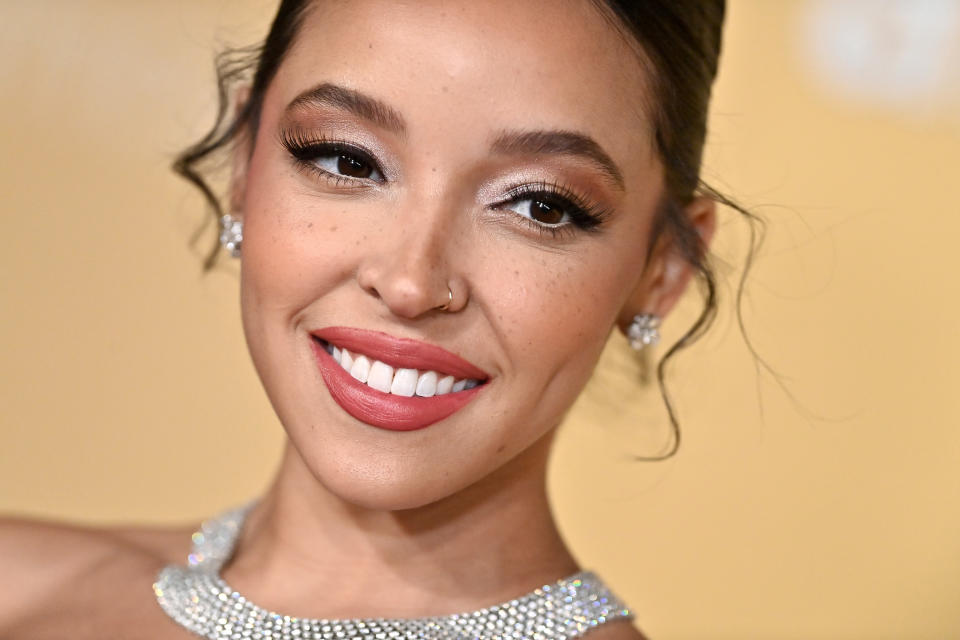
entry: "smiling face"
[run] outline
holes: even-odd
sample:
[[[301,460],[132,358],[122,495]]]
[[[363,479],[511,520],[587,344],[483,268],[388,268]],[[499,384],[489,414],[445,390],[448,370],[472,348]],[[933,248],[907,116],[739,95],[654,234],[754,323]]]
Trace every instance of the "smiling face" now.
[[[649,234],[664,178],[641,106],[648,96],[637,54],[592,4],[584,0],[465,3],[371,1],[318,3],[309,13],[266,94],[256,140],[240,174],[236,198],[245,225],[242,262],[242,311],[246,336],[257,371],[298,455],[325,488],[354,504],[389,509],[416,507],[449,496],[508,464],[522,465],[522,453],[546,441],[589,377],[612,327],[627,313],[666,310],[646,303],[671,297],[645,264]],[[374,369],[366,387],[336,370],[345,346],[352,362],[363,356]],[[416,388],[428,395],[447,376],[482,384],[417,404]],[[404,427],[400,415],[415,415]]]

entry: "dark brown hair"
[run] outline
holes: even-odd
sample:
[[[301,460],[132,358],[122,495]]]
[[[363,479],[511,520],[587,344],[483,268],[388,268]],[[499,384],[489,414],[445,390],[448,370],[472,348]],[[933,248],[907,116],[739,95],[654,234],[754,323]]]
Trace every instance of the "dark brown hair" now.
[[[666,352],[657,364],[657,378],[674,434],[668,452],[649,460],[669,458],[680,448],[680,432],[677,416],[665,383],[667,364],[674,355],[702,335],[711,324],[717,313],[717,281],[704,244],[683,209],[696,196],[705,195],[739,212],[749,224],[750,245],[736,295],[737,319],[743,332],[742,303],[744,284],[764,229],[760,218],[705,183],[700,176],[710,97],[720,58],[725,0],[591,0],[614,25],[639,45],[639,54],[650,79],[653,97],[647,107],[653,123],[657,151],[665,169],[665,192],[656,215],[648,251],[664,234],[695,270],[704,297],[704,309],[691,327]],[[204,176],[206,162],[243,136],[255,138],[265,93],[293,42],[310,6],[312,0],[282,0],[264,44],[255,48],[230,50],[217,57],[219,108],[214,126],[203,138],[182,152],[173,165],[176,172],[199,188],[217,219],[223,214],[222,203]],[[253,72],[248,99],[235,111],[231,94],[238,86],[249,83]],[[214,246],[204,265],[211,268],[219,252]]]

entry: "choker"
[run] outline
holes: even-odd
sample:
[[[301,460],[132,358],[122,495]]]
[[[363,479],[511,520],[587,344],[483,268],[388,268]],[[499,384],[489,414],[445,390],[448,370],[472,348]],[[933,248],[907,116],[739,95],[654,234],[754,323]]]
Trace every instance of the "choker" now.
[[[186,566],[170,565],[161,570],[153,587],[160,607],[177,623],[201,637],[213,640],[412,640],[457,639],[488,640],[543,640],[575,638],[604,623],[619,619],[632,619],[632,613],[592,572],[584,571],[541,587],[516,599],[472,612],[436,617],[396,619],[308,619],[278,614],[257,606],[231,588],[219,575],[220,569],[230,557],[251,504],[225,513],[204,523],[192,536],[193,546]]]

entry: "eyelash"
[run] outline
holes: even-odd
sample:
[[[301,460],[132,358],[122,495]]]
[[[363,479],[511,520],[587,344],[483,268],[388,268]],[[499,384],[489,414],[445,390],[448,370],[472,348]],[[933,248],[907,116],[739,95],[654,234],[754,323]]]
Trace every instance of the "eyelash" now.
[[[530,218],[516,214],[529,227],[543,234],[558,238],[569,236],[578,230],[591,233],[598,231],[608,214],[607,210],[596,204],[591,203],[564,184],[556,182],[539,181],[539,182],[521,184],[511,188],[507,193],[507,197],[496,206],[501,209],[507,205],[526,200],[539,201],[555,206],[565,211],[570,216],[570,222],[553,226],[537,222]]]
[[[494,206],[500,209],[523,200],[539,201],[558,207],[568,214],[571,221],[553,226],[538,222],[528,217],[518,214],[513,215],[534,232],[557,239],[569,237],[579,231],[596,232],[607,216],[608,211],[580,196],[569,187],[557,182],[540,181],[532,183],[519,184],[509,189],[506,197]],[[371,179],[355,178],[336,174],[321,168],[314,162],[320,157],[344,154],[352,156],[370,165],[383,177],[383,172],[380,166],[369,152],[347,141],[309,136],[302,131],[281,131],[279,138],[280,143],[292,157],[298,168],[320,177],[338,187],[351,186],[357,188],[368,186]]]
[[[383,171],[371,154],[362,148],[343,140],[330,139],[323,137],[311,137],[300,131],[282,131],[279,137],[279,142],[292,157],[298,168],[309,172],[340,187],[348,186],[359,187],[368,186],[370,181],[379,182],[383,180],[354,178],[333,173],[317,166],[316,160],[322,157],[338,155],[351,156],[367,164],[383,176]]]

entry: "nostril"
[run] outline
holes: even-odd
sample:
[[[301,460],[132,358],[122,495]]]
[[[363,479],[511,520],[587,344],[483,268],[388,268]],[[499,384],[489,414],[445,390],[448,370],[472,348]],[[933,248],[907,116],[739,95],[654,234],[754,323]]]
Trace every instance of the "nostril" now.
[[[377,300],[381,300],[382,297],[376,287],[371,285],[372,286],[367,286],[363,287],[365,291]]]

